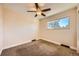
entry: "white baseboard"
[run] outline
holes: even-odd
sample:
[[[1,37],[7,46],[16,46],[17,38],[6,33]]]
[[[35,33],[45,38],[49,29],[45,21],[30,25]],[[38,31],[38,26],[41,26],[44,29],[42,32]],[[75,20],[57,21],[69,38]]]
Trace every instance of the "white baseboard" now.
[[[44,40],[45,40],[52,43],[59,45],[60,45],[62,44],[51,40],[41,39]],[[70,46],[71,49],[77,50],[77,48]]]
[[[1,54],[3,49],[0,50],[0,56]]]
[[[5,47],[2,49],[7,49],[13,47],[24,44],[32,41],[30,40],[28,41],[19,43],[12,45]],[[43,39],[41,40],[45,40],[49,42],[54,43],[60,45],[61,45],[61,43],[50,40]],[[77,48],[70,46],[71,49],[77,50]],[[1,49],[0,53],[0,55],[2,51]]]
[[[6,49],[17,46],[30,42],[32,41],[30,40],[23,42],[12,45],[5,47],[2,49]]]
[[[70,46],[71,49],[77,50],[77,48]]]
[[[50,40],[45,39],[41,39],[43,40],[56,44],[60,45],[60,43]]]

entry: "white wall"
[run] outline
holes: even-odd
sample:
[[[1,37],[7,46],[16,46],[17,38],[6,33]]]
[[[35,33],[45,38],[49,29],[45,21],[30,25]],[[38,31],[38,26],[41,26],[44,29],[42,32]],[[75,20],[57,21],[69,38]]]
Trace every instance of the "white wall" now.
[[[3,47],[2,43],[3,45],[3,14],[1,13],[3,13],[2,9],[2,5],[0,5],[0,55]]]
[[[36,39],[37,37],[37,32],[38,26],[37,28],[38,20],[34,19],[34,17],[31,17],[28,13],[28,15],[23,14],[13,10],[14,9],[12,9],[5,7],[4,8],[4,18],[5,22],[4,20],[5,24],[4,23],[5,27],[5,34],[4,38],[5,36],[4,45],[4,49],[7,48],[8,48],[21,44],[26,43],[32,40],[32,39]]]
[[[77,51],[79,54],[79,6],[78,4],[77,15]]]
[[[77,16],[76,12],[76,8],[74,8],[69,10],[56,14],[51,16],[43,19],[40,19],[39,26],[39,39],[43,39],[48,41],[53,42],[60,44],[64,44],[69,46],[75,49],[76,49],[77,45],[76,31],[76,21],[77,17],[75,16]],[[61,18],[63,17],[69,17],[70,19],[70,29],[63,29],[55,30],[51,30],[47,29],[47,22],[50,21]]]

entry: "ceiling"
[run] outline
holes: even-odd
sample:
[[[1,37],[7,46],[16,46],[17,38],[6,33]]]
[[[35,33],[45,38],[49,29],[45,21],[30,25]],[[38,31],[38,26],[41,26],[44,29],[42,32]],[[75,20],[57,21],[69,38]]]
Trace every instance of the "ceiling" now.
[[[53,15],[57,13],[59,13],[63,11],[67,10],[76,6],[77,6],[77,3],[39,3],[39,5],[41,8],[42,9],[47,8],[51,8],[51,11],[45,12],[46,15],[49,16]],[[31,13],[25,12],[28,10],[34,10],[35,6],[34,3],[10,3],[12,4],[8,3],[10,4],[4,4],[5,7],[10,8],[18,12],[23,13],[27,15],[33,16],[34,18],[35,13],[31,12],[33,13],[29,12]],[[45,18],[43,16],[39,16],[36,18]]]

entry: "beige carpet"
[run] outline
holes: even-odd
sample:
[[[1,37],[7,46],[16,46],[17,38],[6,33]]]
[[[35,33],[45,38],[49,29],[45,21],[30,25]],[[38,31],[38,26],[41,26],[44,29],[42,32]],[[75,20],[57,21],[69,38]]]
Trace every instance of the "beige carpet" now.
[[[79,54],[76,53],[76,51],[69,48],[64,47],[51,43],[41,40],[36,40],[38,41],[31,42],[18,46],[11,48],[3,50],[1,55],[4,56],[78,56]]]

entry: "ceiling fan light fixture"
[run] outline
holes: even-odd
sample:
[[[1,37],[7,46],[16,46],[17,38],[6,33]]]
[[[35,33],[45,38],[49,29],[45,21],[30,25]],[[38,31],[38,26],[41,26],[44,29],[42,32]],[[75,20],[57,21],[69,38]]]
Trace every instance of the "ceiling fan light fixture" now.
[[[37,15],[41,15],[41,12],[37,12]]]
[[[31,9],[34,11],[26,11],[29,12],[35,12],[36,13],[35,16],[36,18],[38,15],[47,16],[42,12],[46,12],[51,10],[51,8],[41,9],[38,3],[35,3],[35,9]]]

